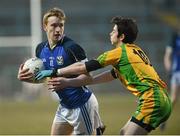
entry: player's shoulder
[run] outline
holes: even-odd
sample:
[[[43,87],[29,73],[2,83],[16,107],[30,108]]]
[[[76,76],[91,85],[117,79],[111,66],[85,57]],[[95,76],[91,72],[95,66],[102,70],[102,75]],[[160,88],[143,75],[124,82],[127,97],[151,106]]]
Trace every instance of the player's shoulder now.
[[[44,41],[40,43],[39,43],[36,48],[37,50],[37,48],[41,48],[48,44],[48,41]]]
[[[66,51],[68,51],[66,52],[72,55],[73,55],[74,58],[76,58],[76,60],[84,60],[86,58],[86,54],[83,48],[78,44],[74,41],[68,37],[65,36],[62,43],[65,50]]]
[[[142,50],[140,46],[137,44],[126,44],[126,47],[129,49],[135,49]]]
[[[129,47],[139,48],[139,45],[132,43],[134,44],[131,44],[127,43],[126,46]]]
[[[65,48],[69,48],[73,50],[82,49],[82,47],[76,42],[70,38],[66,36],[63,38],[62,44]]]
[[[66,36],[65,35],[62,41],[62,44],[65,45],[65,44],[71,46],[73,46],[77,44],[75,41],[70,38]]]

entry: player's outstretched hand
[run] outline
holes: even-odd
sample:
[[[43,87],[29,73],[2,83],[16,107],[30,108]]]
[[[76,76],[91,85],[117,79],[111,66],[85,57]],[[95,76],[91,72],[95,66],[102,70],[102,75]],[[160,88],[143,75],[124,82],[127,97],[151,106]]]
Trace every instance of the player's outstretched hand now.
[[[43,70],[39,72],[35,75],[35,80],[37,80],[37,81],[42,79],[46,77],[51,77],[53,73],[53,70]]]

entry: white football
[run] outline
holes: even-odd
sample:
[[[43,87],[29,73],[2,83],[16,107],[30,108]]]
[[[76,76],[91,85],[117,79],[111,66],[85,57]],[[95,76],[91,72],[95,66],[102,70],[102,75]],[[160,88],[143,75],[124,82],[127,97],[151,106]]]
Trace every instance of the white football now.
[[[31,58],[25,61],[23,68],[23,69],[27,69],[28,68],[30,72],[34,74],[34,76],[35,76],[37,72],[38,72],[45,69],[43,63],[44,62],[40,59],[35,57],[33,58]],[[35,78],[36,77],[34,77],[30,80],[34,83],[42,83],[43,81],[44,80],[39,81],[35,81]]]

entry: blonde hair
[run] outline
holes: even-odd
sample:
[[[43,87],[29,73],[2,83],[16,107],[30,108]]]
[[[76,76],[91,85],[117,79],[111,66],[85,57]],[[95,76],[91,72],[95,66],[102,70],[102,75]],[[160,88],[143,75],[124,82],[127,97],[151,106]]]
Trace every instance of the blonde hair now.
[[[43,21],[43,25],[46,25],[49,17],[54,16],[58,17],[60,20],[64,20],[65,22],[66,17],[64,11],[62,9],[58,8],[54,7],[56,8],[53,8],[48,11],[44,14]]]

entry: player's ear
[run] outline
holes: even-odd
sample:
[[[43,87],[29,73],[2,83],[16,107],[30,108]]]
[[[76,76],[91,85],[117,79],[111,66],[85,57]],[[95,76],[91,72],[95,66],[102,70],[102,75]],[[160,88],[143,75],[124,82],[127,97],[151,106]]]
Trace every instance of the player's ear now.
[[[123,33],[119,36],[119,40],[122,41],[124,40],[125,36]]]
[[[45,24],[43,24],[43,30],[46,31],[47,31],[47,25]]]

